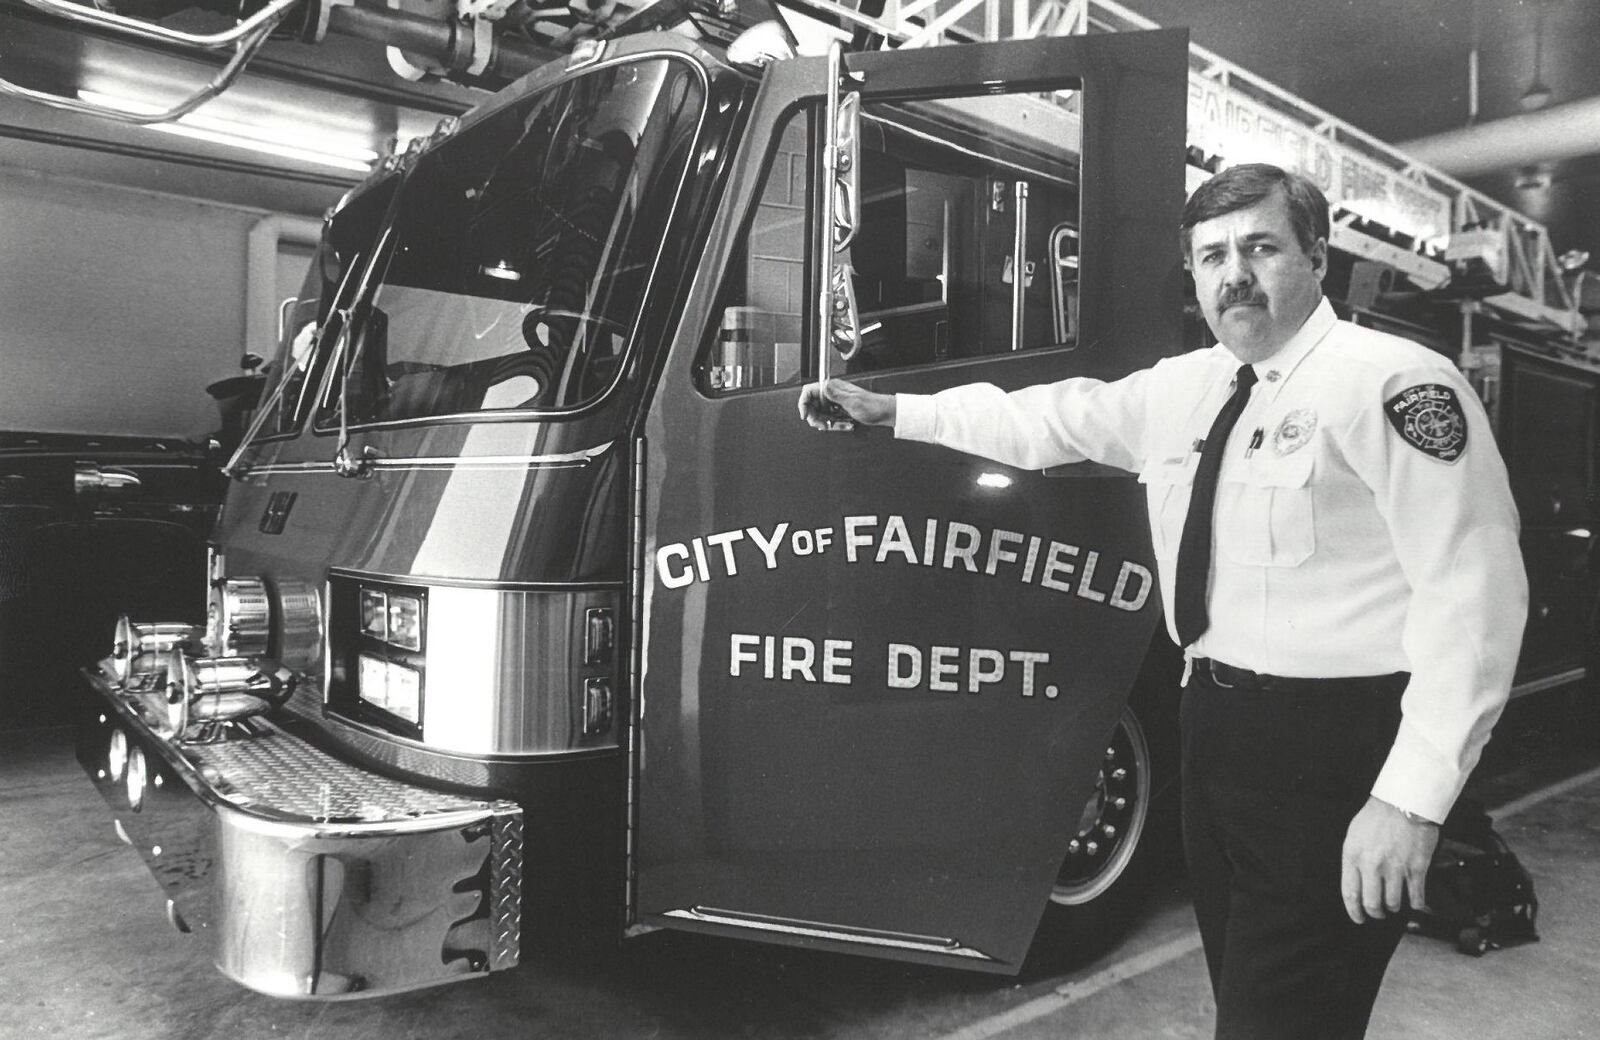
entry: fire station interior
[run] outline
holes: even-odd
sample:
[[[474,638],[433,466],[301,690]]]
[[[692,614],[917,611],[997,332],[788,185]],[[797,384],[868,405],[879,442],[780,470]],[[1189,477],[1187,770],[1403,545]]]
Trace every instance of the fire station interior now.
[[[1190,37],[1186,185],[1250,157],[1278,160],[1339,184],[1324,292],[1342,319],[1413,339],[1456,363],[1487,409],[1520,515],[1531,602],[1510,700],[1462,797],[1485,810],[1522,880],[1472,920],[1415,920],[1388,972],[1369,1037],[1573,1040],[1600,1025],[1600,317],[1600,6],[1586,0],[1416,0],[1403,4],[1298,0],[655,0],[24,0],[0,0],[0,829],[0,1037],[233,1038],[278,1037],[1211,1037],[1213,1005],[1166,790],[1140,812],[1137,888],[1078,917],[1079,935],[1035,942],[1019,972],[963,972],[936,957],[881,959],[795,934],[748,942],[735,927],[678,930],[626,920],[634,831],[618,832],[596,877],[618,879],[617,927],[595,942],[544,949],[525,925],[519,954],[478,977],[321,999],[291,978],[278,995],[238,981],[217,921],[248,913],[214,904],[199,924],[167,895],[188,877],[214,900],[243,898],[221,878],[224,852],[165,863],[156,837],[123,826],[138,791],[208,774],[130,767],[129,741],[94,690],[148,644],[147,689],[170,690],[181,670],[184,712],[240,712],[239,721],[171,731],[170,754],[288,711],[291,642],[313,682],[338,624],[316,614],[336,594],[306,586],[302,629],[210,665],[183,656],[252,607],[217,593],[224,513],[266,478],[237,463],[253,438],[277,438],[271,459],[380,487],[391,473],[294,455],[293,422],[320,423],[314,448],[330,458],[352,425],[392,423],[418,452],[543,453],[560,474],[589,462],[486,422],[459,437],[432,420],[486,410],[568,409],[575,423],[606,421],[598,401],[637,370],[636,340],[671,316],[639,312],[638,300],[664,298],[650,268],[681,207],[724,204],[675,186],[731,157],[690,150],[691,106],[703,102],[710,127],[731,103],[689,77],[654,79],[643,58],[586,100],[582,89],[474,122],[473,110],[633,33],[665,31],[699,42],[753,85],[789,57],[733,58],[751,26],[778,17],[791,50],[956,48],[1021,37],[1186,28]],[[815,254],[839,233],[816,223],[823,203],[860,212],[851,243],[839,252],[860,344],[832,372],[856,378],[1035,351],[1080,350],[1079,172],[1032,150],[1046,131],[1018,123],[987,136],[961,123],[1012,99],[969,108],[864,103],[851,198],[817,182],[822,118],[795,107],[751,169],[733,171],[714,190],[749,194],[749,218],[717,225],[737,274],[709,287],[710,347],[680,373],[698,400],[739,402],[798,391],[818,365]],[[393,676],[407,674],[403,625],[452,601],[407,599],[396,576],[359,595],[387,595],[388,693],[360,699],[372,738],[352,768],[404,771],[420,708]],[[622,665],[604,683],[592,667],[574,704],[572,750],[616,753],[615,820],[634,819],[638,713]],[[292,556],[294,495],[280,494],[236,524],[260,561]],[[365,250],[381,249],[413,166],[434,200],[411,216],[373,304],[365,301]],[[627,599],[571,622],[584,641],[637,654]],[[531,274],[547,253],[602,251],[590,289]],[[1189,281],[1183,289],[1173,353],[1212,345]],[[316,346],[360,325],[367,354],[335,373]],[[1456,884],[1496,885],[1511,872],[1489,873],[1483,849],[1461,849]],[[574,524],[573,545],[631,538],[640,510],[611,526]],[[561,903],[560,890],[533,896],[543,860],[531,844],[519,884],[528,906]],[[732,542],[682,555],[703,576]],[[370,510],[320,518],[328,532],[372,521]],[[414,158],[462,126],[460,149]],[[492,154],[471,151],[492,132],[516,143]],[[365,691],[368,656],[340,680]],[[326,883],[283,871],[284,891]],[[1160,740],[1133,749],[1164,770]],[[488,773],[515,755],[478,755]]]

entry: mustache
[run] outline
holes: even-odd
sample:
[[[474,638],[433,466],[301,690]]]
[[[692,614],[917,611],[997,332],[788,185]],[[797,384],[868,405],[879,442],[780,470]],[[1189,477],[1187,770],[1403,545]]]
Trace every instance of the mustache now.
[[[1241,305],[1251,305],[1266,306],[1268,297],[1256,287],[1244,287],[1236,289],[1225,289],[1218,297],[1218,311]]]
[[[1267,296],[1254,287],[1247,287],[1239,289],[1226,289],[1218,296],[1218,311],[1220,312],[1238,305],[1246,305],[1267,306]]]

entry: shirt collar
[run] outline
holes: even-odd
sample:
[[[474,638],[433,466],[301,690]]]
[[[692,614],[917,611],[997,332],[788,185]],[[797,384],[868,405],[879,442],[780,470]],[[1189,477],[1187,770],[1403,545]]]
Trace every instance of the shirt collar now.
[[[1268,358],[1252,365],[1259,379],[1270,384],[1279,383],[1290,375],[1297,366],[1337,323],[1337,317],[1328,299],[1323,296],[1306,320],[1290,339],[1276,352]]]

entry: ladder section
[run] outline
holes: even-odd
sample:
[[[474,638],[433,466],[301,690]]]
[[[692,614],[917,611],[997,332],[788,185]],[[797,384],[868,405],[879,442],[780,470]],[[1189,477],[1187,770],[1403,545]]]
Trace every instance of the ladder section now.
[[[1188,138],[1191,188],[1225,165],[1264,160],[1302,172],[1320,185],[1333,207],[1332,246],[1392,266],[1422,289],[1452,288],[1544,333],[1577,340],[1586,324],[1543,225],[1445,174],[1408,157],[1403,152],[1202,46],[1190,45]],[[885,46],[904,48],[1078,33],[1158,29],[1158,24],[1109,0],[781,0],[782,6],[864,32]]]

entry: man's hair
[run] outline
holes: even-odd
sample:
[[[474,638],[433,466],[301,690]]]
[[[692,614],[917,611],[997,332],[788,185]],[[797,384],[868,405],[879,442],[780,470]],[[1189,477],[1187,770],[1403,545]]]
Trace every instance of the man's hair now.
[[[1192,244],[1192,229],[1200,223],[1254,205],[1281,188],[1286,198],[1291,225],[1302,248],[1309,254],[1318,239],[1326,240],[1330,233],[1329,206],[1325,196],[1313,182],[1301,175],[1269,164],[1253,163],[1229,167],[1200,185],[1189,198],[1183,210],[1180,234],[1184,258],[1188,260]]]

